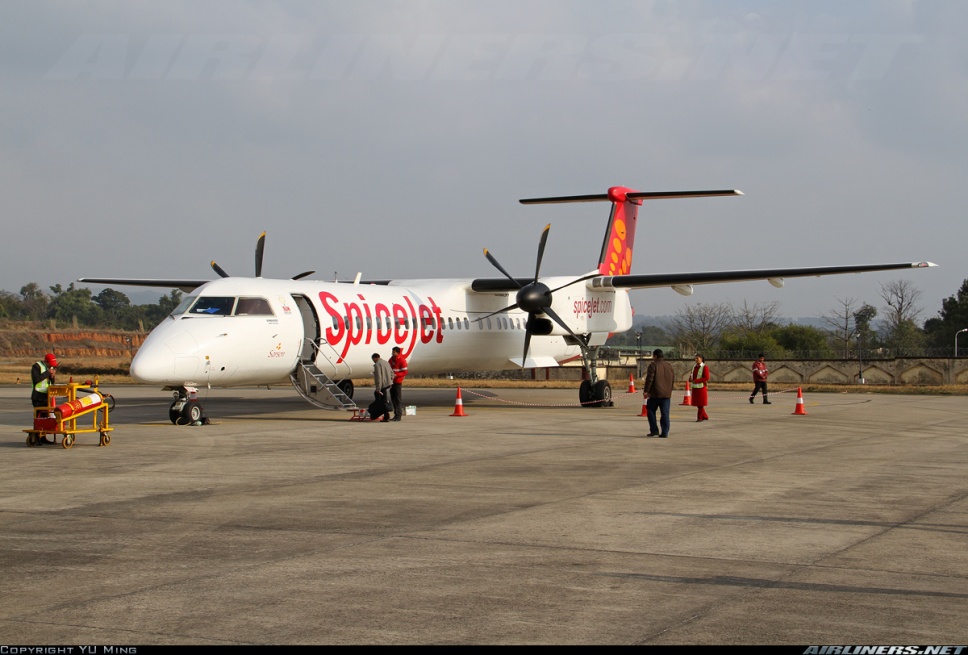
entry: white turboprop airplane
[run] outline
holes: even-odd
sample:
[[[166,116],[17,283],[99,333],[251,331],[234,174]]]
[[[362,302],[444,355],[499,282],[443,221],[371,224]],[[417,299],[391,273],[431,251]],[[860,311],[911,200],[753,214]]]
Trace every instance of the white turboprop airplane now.
[[[174,312],[150,333],[134,357],[129,372],[141,383],[157,384],[175,392],[168,416],[173,423],[199,421],[204,413],[196,398],[197,388],[273,384],[289,378],[298,392],[315,405],[330,409],[355,409],[352,379],[370,375],[374,351],[387,357],[392,346],[400,346],[413,374],[557,366],[581,357],[585,372],[578,398],[586,407],[611,405],[610,384],[596,376],[598,350],[610,334],[627,331],[633,325],[629,289],[669,287],[684,295],[692,295],[694,285],[765,279],[778,288],[787,278],[932,267],[930,262],[630,275],[638,210],[645,199],[743,195],[737,190],[641,192],[617,185],[603,194],[523,199],[522,204],[609,201],[611,208],[597,269],[576,276],[540,277],[540,268],[550,225],[545,227],[539,242],[534,276],[513,278],[485,248],[484,254],[504,278],[383,280],[347,282],[304,280],[313,270],[285,280],[261,277],[265,232],[258,238],[254,277],[231,277],[213,261],[211,265],[221,280],[81,278],[80,283],[176,288],[188,294]]]

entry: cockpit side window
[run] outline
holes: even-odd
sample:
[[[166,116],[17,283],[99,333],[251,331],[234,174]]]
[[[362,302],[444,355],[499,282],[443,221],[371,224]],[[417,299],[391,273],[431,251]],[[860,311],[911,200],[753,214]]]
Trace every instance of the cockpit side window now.
[[[232,297],[203,297],[198,298],[197,302],[192,306],[188,313],[194,315],[204,315],[227,316],[231,315],[236,298]]]
[[[179,304],[171,313],[172,316],[175,316],[183,314],[187,312],[189,307],[197,300],[197,296],[193,295],[184,297]]]
[[[258,297],[240,297],[235,310],[235,315],[274,315],[269,303],[266,299]]]

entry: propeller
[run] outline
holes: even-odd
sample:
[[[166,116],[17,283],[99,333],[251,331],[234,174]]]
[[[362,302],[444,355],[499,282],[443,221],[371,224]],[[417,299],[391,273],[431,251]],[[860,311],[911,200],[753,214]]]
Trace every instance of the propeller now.
[[[485,247],[484,252],[486,259],[510,280],[519,286],[515,303],[483,317],[479,320],[515,309],[520,309],[528,313],[522,362],[522,367],[527,359],[532,335],[535,331],[537,314],[544,314],[553,320],[579,342],[583,342],[552,308],[554,292],[576,283],[599,275],[598,271],[575,279],[552,290],[547,285],[539,280],[541,265],[547,240],[551,227],[549,223],[543,230],[539,243],[533,281],[522,286],[514,277],[510,275],[490,252]]]
[[[228,273],[226,272],[213,260],[211,262],[211,266],[216,273],[220,276],[224,278],[230,277]]]
[[[266,232],[264,230],[258,239],[255,254],[255,277],[262,277],[262,273]],[[214,261],[210,263],[213,270],[221,277],[226,278],[231,276]],[[293,280],[298,280],[313,274],[316,271],[307,271],[290,278]]]
[[[263,231],[257,241],[257,244],[255,252],[255,277],[262,277],[262,270],[264,250],[266,232]]]

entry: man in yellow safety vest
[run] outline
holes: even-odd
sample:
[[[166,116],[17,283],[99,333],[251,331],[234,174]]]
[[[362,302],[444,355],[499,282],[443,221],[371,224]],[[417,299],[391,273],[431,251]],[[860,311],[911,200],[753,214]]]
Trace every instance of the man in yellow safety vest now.
[[[58,363],[56,357],[51,353],[47,353],[43,360],[34,363],[31,370],[32,390],[31,399],[34,407],[44,407],[48,406],[48,387],[54,380]]]
[[[33,407],[49,407],[48,390],[49,385],[54,382],[56,371],[58,364],[56,357],[51,353],[47,353],[43,360],[34,363],[31,369],[32,390],[31,397]],[[44,436],[39,443],[55,443]]]

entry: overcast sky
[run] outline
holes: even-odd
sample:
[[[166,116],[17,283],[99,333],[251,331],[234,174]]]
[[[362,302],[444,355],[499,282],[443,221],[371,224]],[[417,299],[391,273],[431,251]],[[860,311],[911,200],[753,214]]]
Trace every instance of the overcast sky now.
[[[267,230],[264,276],[288,277],[313,268],[318,279],[447,277],[500,277],[483,256],[485,246],[516,276],[532,273],[541,229],[552,224],[542,272],[551,275],[582,274],[596,266],[608,212],[607,204],[522,206],[518,198],[603,192],[615,184],[646,191],[734,188],[744,197],[650,201],[640,214],[632,273],[933,260],[941,268],[791,280],[780,290],[763,281],[698,287],[690,299],[667,289],[632,292],[639,315],[664,315],[694,303],[778,303],[784,317],[818,316],[849,298],[881,307],[880,286],[903,277],[922,291],[923,319],[932,317],[967,277],[968,222],[962,217],[968,176],[968,3],[880,0],[867,2],[663,1],[189,1],[144,2],[32,0],[0,4],[0,193],[4,230],[0,260],[0,289],[16,292],[27,282],[65,285],[81,277],[213,278],[211,259],[233,274],[252,275],[256,237]]]

